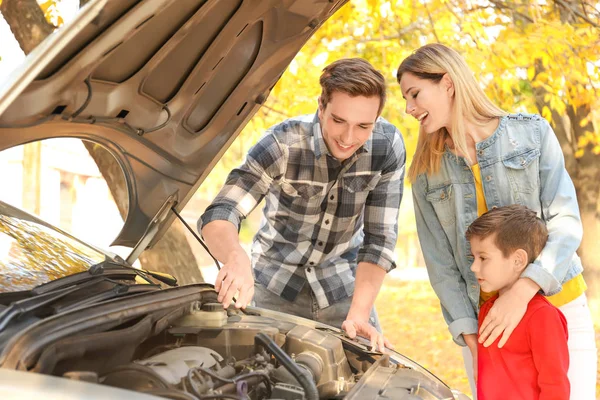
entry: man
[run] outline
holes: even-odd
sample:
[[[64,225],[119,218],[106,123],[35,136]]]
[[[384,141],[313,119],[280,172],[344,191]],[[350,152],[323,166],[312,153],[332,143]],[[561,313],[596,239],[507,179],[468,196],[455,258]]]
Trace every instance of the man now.
[[[341,327],[352,337],[358,334],[370,339],[373,347],[383,350],[384,344],[389,345],[382,335],[373,305],[386,273],[395,267],[394,250],[397,237],[397,217],[402,194],[406,155],[402,137],[396,128],[379,116],[385,104],[386,92],[384,77],[364,59],[340,59],[325,68],[320,79],[322,89],[317,113],[287,120],[271,128],[250,151],[244,164],[232,171],[220,193],[198,221],[198,227],[215,257],[224,263],[215,283],[219,301],[228,306],[236,292],[239,292],[235,307],[244,307],[254,298],[257,306],[286,312]],[[266,200],[261,226],[254,239],[251,260],[239,244],[238,231],[241,222],[265,196]]]

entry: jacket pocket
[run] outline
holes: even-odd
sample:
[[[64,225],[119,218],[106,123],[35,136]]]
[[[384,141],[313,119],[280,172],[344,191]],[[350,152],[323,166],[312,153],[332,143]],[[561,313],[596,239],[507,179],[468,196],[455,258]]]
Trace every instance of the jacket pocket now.
[[[426,194],[426,200],[431,203],[442,226],[446,227],[454,224],[456,220],[456,211],[454,206],[453,189],[452,184],[442,186],[428,190]]]
[[[524,150],[516,150],[510,153],[506,154],[502,161],[507,171],[508,178],[512,187],[516,192],[525,193],[531,193],[539,190],[539,167],[540,149],[526,149]]]

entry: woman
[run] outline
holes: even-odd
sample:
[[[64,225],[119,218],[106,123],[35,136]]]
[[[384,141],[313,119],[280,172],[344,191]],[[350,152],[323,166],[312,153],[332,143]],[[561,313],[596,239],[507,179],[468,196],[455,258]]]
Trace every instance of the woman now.
[[[480,304],[494,294],[482,292],[470,267],[473,260],[465,233],[468,226],[479,216],[491,208],[513,204],[522,204],[536,211],[546,222],[549,233],[548,241],[540,256],[528,266],[516,284],[493,307],[480,328],[479,341],[488,346],[500,337],[499,346],[503,346],[524,314],[530,299],[540,290],[567,318],[569,329],[571,399],[594,400],[597,358],[592,320],[585,295],[586,285],[582,275],[582,264],[576,253],[582,239],[582,228],[574,186],[566,170],[560,146],[550,125],[538,115],[507,114],[491,102],[479,86],[463,58],[454,50],[439,44],[431,44],[420,48],[401,63],[397,75],[406,104],[406,112],[421,122],[417,147],[408,175],[412,185],[418,233],[432,286],[440,300],[443,314],[454,340],[463,347],[463,355],[472,390],[475,394],[473,370],[476,366],[477,332],[477,314]]]

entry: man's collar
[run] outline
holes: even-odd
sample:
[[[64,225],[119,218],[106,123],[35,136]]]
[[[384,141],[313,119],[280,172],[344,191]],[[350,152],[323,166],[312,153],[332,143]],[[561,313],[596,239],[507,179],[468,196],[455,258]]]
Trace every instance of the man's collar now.
[[[312,128],[313,138],[313,145],[314,149],[313,150],[316,158],[320,159],[321,155],[326,154],[324,155],[330,154],[327,146],[324,140],[321,127],[320,121],[318,117],[318,110],[314,116]]]
[[[315,155],[317,159],[320,159],[321,155],[325,154],[326,155],[328,154],[332,156],[324,140],[322,132],[322,128],[318,116],[318,110],[314,116],[312,129],[313,135],[313,150]],[[376,128],[377,120],[373,128],[373,131],[367,140],[354,154],[358,155],[364,152],[372,152],[373,134]]]

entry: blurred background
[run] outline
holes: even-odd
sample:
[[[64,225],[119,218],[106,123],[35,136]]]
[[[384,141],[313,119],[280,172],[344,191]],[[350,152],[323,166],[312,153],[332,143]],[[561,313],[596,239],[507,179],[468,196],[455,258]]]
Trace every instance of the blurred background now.
[[[568,171],[576,186],[584,230],[584,239],[579,252],[585,267],[584,276],[589,286],[588,295],[600,346],[600,240],[600,18],[600,2],[563,0],[530,1],[444,0],[413,1],[353,0],[321,27],[295,58],[263,106],[228,150],[182,213],[186,221],[192,226],[221,187],[229,171],[241,163],[249,149],[268,127],[292,116],[316,112],[319,91],[318,78],[324,66],[337,59],[347,57],[365,57],[385,75],[389,85],[388,100],[382,116],[398,127],[404,136],[410,161],[416,145],[418,123],[404,114],[405,105],[394,75],[399,63],[415,49],[427,43],[438,42],[451,46],[464,56],[489,97],[506,111],[538,113],[551,122],[562,147]],[[110,245],[121,228],[127,211],[120,172],[110,168],[109,154],[99,146],[74,139],[54,139],[17,147],[0,153],[0,199],[31,212],[89,242],[124,256],[129,250]],[[376,302],[384,330],[399,351],[425,366],[453,387],[471,393],[464,373],[459,349],[452,341],[442,318],[438,301],[429,284],[416,233],[410,185],[407,181],[400,212],[396,257],[398,268],[388,276]],[[46,36],[74,16],[86,0],[0,0],[0,82],[23,62],[25,56]],[[210,258],[177,220],[156,247],[142,254],[139,263],[146,268],[173,273],[183,282],[214,281],[216,269]],[[262,204],[243,223],[241,238],[248,248],[258,226]],[[25,9],[34,26],[25,22]],[[31,34],[36,23],[39,29]]]

